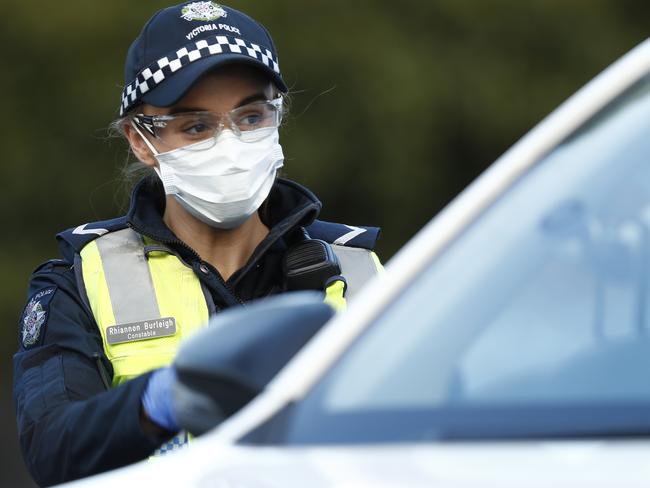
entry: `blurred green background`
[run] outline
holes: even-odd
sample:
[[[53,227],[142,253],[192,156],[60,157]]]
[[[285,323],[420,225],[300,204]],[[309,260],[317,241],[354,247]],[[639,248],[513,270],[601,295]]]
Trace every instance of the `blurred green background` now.
[[[639,0],[554,0],[310,1],[234,1],[227,3],[262,21],[270,30],[278,47],[284,78],[293,91],[293,108],[282,135],[286,176],[308,185],[324,202],[323,218],[351,224],[382,226],[379,255],[386,261],[402,244],[500,154],[557,105],[605,67],[647,37],[650,2]],[[30,486],[18,449],[11,398],[11,356],[16,347],[18,322],[31,270],[43,260],[58,256],[53,234],[65,228],[118,215],[126,208],[128,191],[119,173],[127,157],[124,143],[108,138],[106,127],[117,115],[125,54],[130,43],[153,12],[171,3],[157,0],[94,2],[78,0],[55,2],[2,0],[3,12],[0,18],[0,44],[3,58],[0,85],[3,113],[0,120],[3,226],[0,306],[1,362],[1,428],[5,441],[0,466],[0,486]]]

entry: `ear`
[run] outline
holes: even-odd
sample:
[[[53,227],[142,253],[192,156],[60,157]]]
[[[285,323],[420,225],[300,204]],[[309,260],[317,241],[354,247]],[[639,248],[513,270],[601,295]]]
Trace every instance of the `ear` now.
[[[130,121],[125,123],[124,127],[124,134],[133,152],[139,161],[152,168],[158,166],[158,164],[151,150],[143,140],[141,135],[135,130]]]

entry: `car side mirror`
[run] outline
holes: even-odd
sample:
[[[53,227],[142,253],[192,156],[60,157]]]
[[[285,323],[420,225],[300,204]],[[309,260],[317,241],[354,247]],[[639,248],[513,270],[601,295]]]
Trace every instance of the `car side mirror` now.
[[[178,424],[194,435],[199,435],[209,430],[240,409],[256,396],[291,358],[297,353],[334,314],[333,308],[323,302],[322,293],[308,292],[296,292],[262,300],[246,306],[221,312],[212,318],[207,328],[197,333],[182,345],[174,361],[178,381],[174,385],[173,400]]]

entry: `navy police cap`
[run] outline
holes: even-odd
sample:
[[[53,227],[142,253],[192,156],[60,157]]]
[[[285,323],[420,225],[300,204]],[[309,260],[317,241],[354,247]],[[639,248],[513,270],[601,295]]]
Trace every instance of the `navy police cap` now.
[[[182,3],[159,11],[148,21],[129,49],[125,65],[125,85],[122,95],[120,115],[125,115],[129,110],[143,102],[157,107],[166,107],[175,104],[199,78],[208,71],[223,64],[236,62],[249,64],[258,67],[268,74],[280,91],[287,92],[287,88],[281,76],[276,49],[268,31],[260,24],[246,14],[211,1],[198,1]]]

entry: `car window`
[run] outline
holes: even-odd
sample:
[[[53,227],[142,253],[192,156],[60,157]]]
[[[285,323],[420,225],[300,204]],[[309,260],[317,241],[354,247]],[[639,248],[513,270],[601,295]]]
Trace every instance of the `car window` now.
[[[275,441],[293,443],[342,443],[444,439],[604,435],[629,435],[650,427],[650,382],[647,378],[650,363],[650,86],[644,79],[549,154],[505,194],[428,267],[349,350],[304,399],[282,413],[282,427],[273,429]]]

